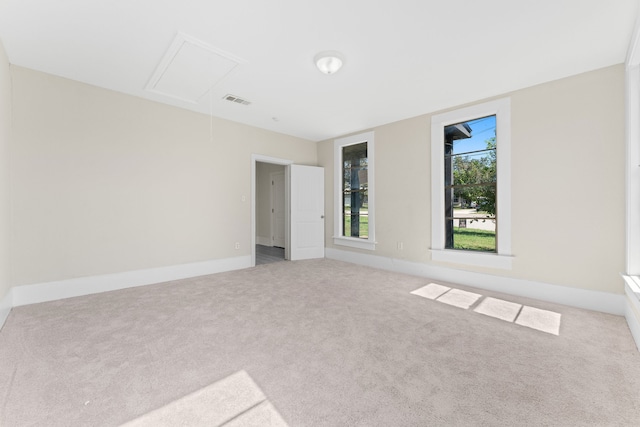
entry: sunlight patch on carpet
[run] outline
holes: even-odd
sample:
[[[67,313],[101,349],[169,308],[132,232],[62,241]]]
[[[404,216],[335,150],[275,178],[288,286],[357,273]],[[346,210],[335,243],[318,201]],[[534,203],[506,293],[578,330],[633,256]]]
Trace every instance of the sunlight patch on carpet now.
[[[234,374],[208,386],[174,401],[125,424],[126,427],[146,427],[188,425],[224,426],[228,427],[241,426],[289,427],[245,370]]]
[[[409,293],[464,309],[468,309],[479,301],[473,311],[481,314],[553,335],[559,336],[561,317],[560,313],[544,310],[490,297],[482,299],[484,295],[432,283]]]
[[[522,307],[522,305],[515,303],[494,298],[487,297],[473,310],[478,313],[510,322],[513,322],[516,318]]]
[[[437,301],[460,308],[467,309],[473,305],[477,301],[482,297],[482,295],[458,289],[451,289],[451,290],[439,297]]]
[[[555,335],[559,335],[560,324],[561,318],[561,314],[549,311],[526,306],[524,306],[515,323],[524,326]]]
[[[451,289],[451,288],[441,285],[433,283],[429,284],[410,293],[412,294],[424,297],[430,299],[434,300],[443,294]]]

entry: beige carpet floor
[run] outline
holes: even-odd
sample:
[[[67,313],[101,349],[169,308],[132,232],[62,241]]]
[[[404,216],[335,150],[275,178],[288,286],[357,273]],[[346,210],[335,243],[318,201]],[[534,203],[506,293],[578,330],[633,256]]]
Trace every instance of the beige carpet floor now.
[[[28,306],[14,308],[0,333],[0,426],[75,426],[168,425],[411,426],[636,426],[640,419],[640,357],[623,318],[446,283],[437,285],[481,295],[466,309],[449,303],[445,297],[411,294],[434,281],[330,260],[271,263],[256,268]],[[529,314],[518,306],[555,314],[560,326],[549,333],[512,320]]]

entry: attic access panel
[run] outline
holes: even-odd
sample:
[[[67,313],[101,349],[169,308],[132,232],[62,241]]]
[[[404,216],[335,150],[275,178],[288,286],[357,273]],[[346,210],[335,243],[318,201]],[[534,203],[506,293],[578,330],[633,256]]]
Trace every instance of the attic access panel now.
[[[176,37],[162,59],[146,87],[146,90],[155,93],[191,103],[196,104],[201,97],[228,75],[235,70],[237,66],[245,61],[231,54],[214,47],[200,40],[183,33],[178,33]]]

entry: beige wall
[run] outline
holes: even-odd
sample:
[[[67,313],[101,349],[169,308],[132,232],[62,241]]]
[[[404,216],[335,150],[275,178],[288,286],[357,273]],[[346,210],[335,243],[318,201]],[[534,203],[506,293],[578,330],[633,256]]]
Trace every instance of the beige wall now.
[[[271,181],[270,174],[276,172],[284,172],[285,166],[281,165],[258,162],[256,166],[256,237],[268,240],[271,240]],[[257,238],[256,242],[260,241]]]
[[[9,290],[11,285],[9,277],[9,237],[10,225],[9,221],[10,215],[9,185],[10,179],[9,174],[10,168],[9,153],[11,134],[11,120],[12,98],[10,68],[6,54],[2,43],[0,40],[0,300],[4,297]]]
[[[623,282],[618,273],[624,270],[624,155],[624,67],[618,65],[506,94],[512,98],[512,246],[515,257],[512,270],[488,269],[457,265],[445,265],[450,267],[553,284],[618,293],[623,293]],[[326,208],[327,216],[326,241],[328,247],[422,263],[431,263],[429,251],[431,218],[430,189],[430,114],[375,128],[376,181],[376,239],[378,243],[375,251],[354,250],[332,245],[333,223],[333,140],[318,143],[318,161],[326,170]],[[403,251],[397,250],[397,242],[403,242]]]
[[[12,239],[13,261],[12,284],[20,285],[250,255],[251,185],[251,153],[287,159],[300,163],[316,164],[316,145],[312,142],[187,111],[18,67],[11,67],[14,89],[14,141],[12,177],[14,218]],[[234,248],[235,242],[240,242],[240,250]]]
[[[333,140],[315,143],[147,101],[18,67],[10,67],[13,89],[12,191],[13,215],[11,240],[13,258],[11,284],[18,285],[250,255],[250,173],[252,153],[326,167],[326,245],[333,248]],[[554,284],[619,293],[623,291],[619,272],[624,269],[624,67],[615,66],[507,94],[512,100],[512,166],[513,252],[515,256],[512,270],[497,270],[460,266],[450,267]],[[368,254],[430,264],[430,114],[376,128],[376,178],[377,250]],[[6,56],[0,53],[0,125],[3,150],[7,147],[10,134],[11,81]],[[0,201],[0,214],[6,223],[9,203]],[[7,239],[0,239],[4,255],[0,260],[7,267]],[[8,179],[0,179],[0,189],[6,197]],[[8,171],[8,159],[2,157],[2,171]],[[7,293],[7,280],[0,284],[0,292]],[[403,242],[403,251],[397,251],[397,242]],[[241,250],[233,249],[238,240]]]

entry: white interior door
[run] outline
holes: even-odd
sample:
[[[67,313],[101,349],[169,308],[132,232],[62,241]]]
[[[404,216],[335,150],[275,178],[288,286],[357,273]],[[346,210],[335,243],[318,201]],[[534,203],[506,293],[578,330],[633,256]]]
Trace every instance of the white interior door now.
[[[290,242],[290,260],[296,260],[319,258],[324,258],[324,169],[319,167],[296,165],[290,165],[290,204],[291,210],[290,219],[291,223]]]
[[[281,172],[271,173],[271,181],[272,183],[271,190],[272,232],[272,245],[283,248],[285,247],[286,208],[285,197],[285,176],[284,171]]]

